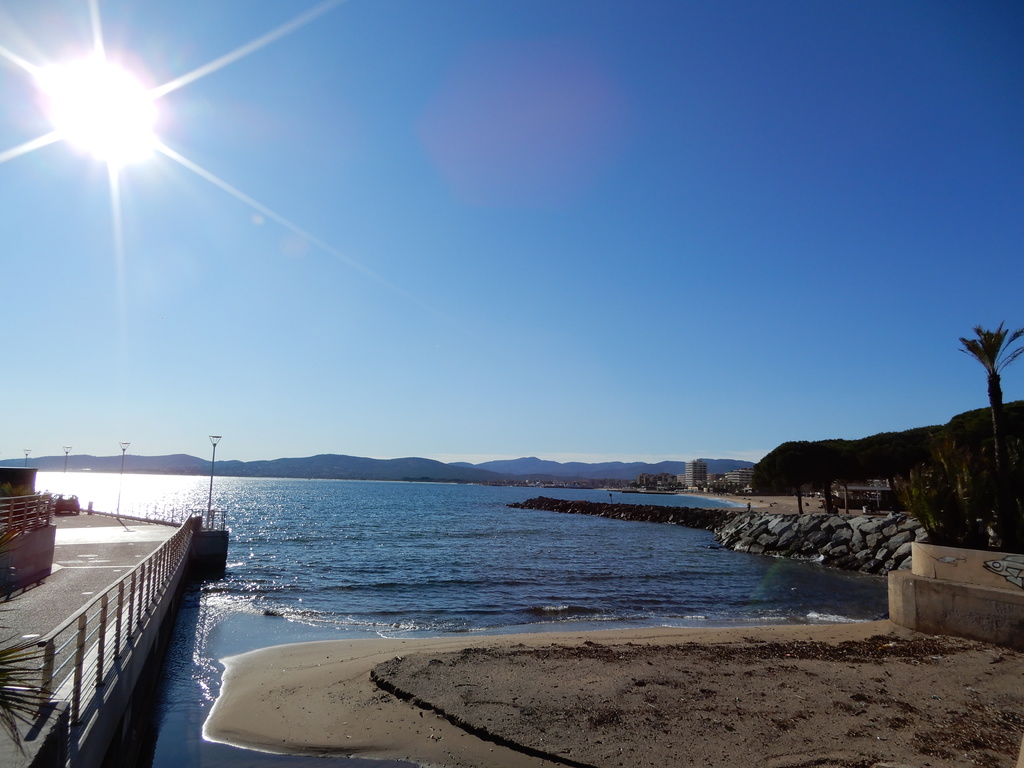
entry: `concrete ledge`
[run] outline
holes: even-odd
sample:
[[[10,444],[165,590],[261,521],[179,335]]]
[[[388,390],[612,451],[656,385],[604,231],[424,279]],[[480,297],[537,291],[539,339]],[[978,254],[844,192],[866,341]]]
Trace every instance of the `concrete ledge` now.
[[[1024,591],[1024,555],[993,551],[941,546],[917,542],[912,545],[912,572],[919,576],[1004,589]]]
[[[888,589],[890,619],[895,623],[910,629],[933,634],[952,635],[1007,646],[1024,652],[1024,591],[995,588],[921,576],[907,571],[894,571],[889,574]]]
[[[0,595],[6,596],[20,589],[24,589],[34,583],[41,581],[51,574],[55,546],[56,526],[50,525],[22,532],[15,537],[9,551],[0,556]]]
[[[56,766],[65,766],[67,762],[67,743],[66,734],[68,726],[67,703],[57,702],[47,706],[46,710],[31,724],[19,722],[17,728],[22,740],[21,749],[11,738],[0,738],[0,764],[8,768],[52,768]]]
[[[192,538],[191,561],[193,575],[204,577],[223,574],[226,564],[229,539],[228,531],[222,530],[204,530],[199,528]]]

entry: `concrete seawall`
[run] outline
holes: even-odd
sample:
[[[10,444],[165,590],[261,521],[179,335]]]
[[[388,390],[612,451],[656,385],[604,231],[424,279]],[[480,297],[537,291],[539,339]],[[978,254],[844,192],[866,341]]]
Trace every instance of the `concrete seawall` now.
[[[537,497],[508,506],[515,508],[593,515],[622,520],[675,524],[712,531],[720,545],[736,551],[819,560],[826,566],[875,574],[910,568],[911,543],[927,540],[926,533],[915,519],[899,514],[883,516],[849,516],[821,513],[792,515],[740,510],[605,503]]]

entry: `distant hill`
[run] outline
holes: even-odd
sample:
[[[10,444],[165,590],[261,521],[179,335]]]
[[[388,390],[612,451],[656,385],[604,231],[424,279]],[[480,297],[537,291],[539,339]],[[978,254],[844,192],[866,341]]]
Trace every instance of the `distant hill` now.
[[[220,476],[378,480],[423,480],[443,482],[495,482],[503,479],[495,473],[471,467],[459,467],[424,458],[375,459],[332,454],[326,454],[303,458],[287,458],[246,462],[226,460],[216,462],[216,474]],[[209,475],[211,461],[183,454],[160,456],[141,456],[128,453],[124,461],[124,473],[142,473],[188,475]],[[103,457],[72,455],[68,457],[67,468],[72,471],[120,472],[122,457],[118,455]],[[44,471],[63,471],[65,456],[29,458],[28,465]],[[0,466],[23,466],[24,460],[13,459],[0,462]]]
[[[526,457],[512,460],[497,460],[475,464],[458,464],[458,466],[475,467],[492,471],[500,474],[541,479],[550,478],[599,480],[600,479],[633,480],[641,473],[656,474],[662,473],[681,474],[685,473],[685,462],[675,461],[665,461],[653,464],[641,462],[615,462],[593,463],[571,462],[563,463],[544,460],[534,457]],[[741,468],[754,466],[752,462],[730,459],[703,459],[708,463],[708,473],[718,474]]]
[[[273,460],[247,462],[233,461],[217,462],[217,474],[247,477],[264,477],[379,480],[423,480],[445,482],[494,482],[503,479],[496,473],[473,467],[455,466],[434,460],[414,457],[393,459],[377,459],[331,454],[324,454],[306,458],[285,458]]]
[[[208,474],[210,470],[210,461],[184,454],[178,454],[158,456],[143,456],[130,454],[125,455],[125,472],[165,474]],[[122,454],[100,457],[81,454],[67,456],[67,470],[72,471],[119,472],[121,468]],[[44,471],[62,471],[65,466],[65,455],[34,458],[30,457],[27,465]],[[0,466],[24,466],[24,459],[11,459],[0,462]],[[218,469],[222,464],[218,461]]]
[[[304,458],[285,458],[247,462],[227,460],[217,461],[216,474],[222,476],[450,482],[479,483],[523,482],[571,482],[575,480],[633,480],[641,473],[657,474],[661,473],[682,474],[685,470],[685,462],[669,461],[652,464],[640,462],[562,463],[531,457],[474,464],[464,463],[445,463],[430,459],[413,457],[392,459],[377,459],[335,454],[323,454]],[[160,456],[142,456],[129,454],[124,457],[124,472],[187,475],[205,475],[210,473],[210,461],[184,454]],[[67,458],[67,468],[72,471],[120,472],[122,463],[122,455],[110,456],[72,455]],[[28,465],[44,471],[63,471],[65,464],[65,456],[29,457]],[[723,473],[736,468],[753,466],[752,462],[729,459],[706,459],[710,473]],[[0,460],[0,466],[23,466],[24,459]]]

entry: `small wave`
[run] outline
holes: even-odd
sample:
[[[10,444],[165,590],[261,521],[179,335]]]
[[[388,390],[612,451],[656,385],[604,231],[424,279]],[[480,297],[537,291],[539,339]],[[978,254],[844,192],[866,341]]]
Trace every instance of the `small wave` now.
[[[566,604],[554,605],[534,606],[526,609],[526,613],[534,615],[548,616],[557,615],[584,615],[597,613],[597,610],[583,606]]]
[[[861,620],[846,616],[810,611],[806,616],[807,620],[812,622],[829,623],[859,623]]]

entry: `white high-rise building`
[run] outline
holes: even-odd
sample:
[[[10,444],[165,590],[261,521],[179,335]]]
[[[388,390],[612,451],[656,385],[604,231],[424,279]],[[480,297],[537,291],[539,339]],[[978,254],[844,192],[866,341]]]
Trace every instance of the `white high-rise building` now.
[[[704,460],[697,459],[686,463],[685,472],[685,485],[688,487],[696,487],[705,485],[707,481],[708,470],[707,469],[707,464]]]

